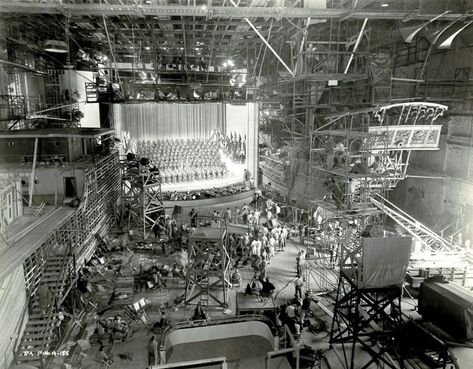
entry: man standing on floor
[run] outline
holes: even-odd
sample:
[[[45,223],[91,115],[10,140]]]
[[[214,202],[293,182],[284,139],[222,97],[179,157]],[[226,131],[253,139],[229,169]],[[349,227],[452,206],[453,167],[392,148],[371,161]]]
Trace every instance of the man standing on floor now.
[[[254,212],[254,223],[255,225],[259,225],[259,221],[261,213],[256,207],[256,210]]]
[[[287,228],[286,225],[284,225],[281,230],[280,241],[283,252],[285,250],[286,242],[288,234],[289,233]]]
[[[188,214],[190,218],[191,226],[192,227],[196,227],[197,221],[197,210],[196,212],[194,208],[192,208],[189,214]]]
[[[228,206],[225,214],[225,215],[227,223],[231,223],[232,221],[232,212],[230,208]]]
[[[242,223],[246,225],[247,225],[248,217],[249,207],[245,204],[243,204],[242,211],[241,210],[242,219]]]
[[[235,210],[235,223],[238,224],[240,223],[240,210],[236,205]]]
[[[297,277],[295,281],[294,280],[295,291],[295,295],[299,297],[297,298],[302,298],[302,290],[303,280],[301,276],[299,275],[297,275]]]
[[[148,365],[151,366],[153,365],[157,365],[158,353],[158,345],[154,335],[152,336],[150,340],[149,339],[147,347],[148,349]]]

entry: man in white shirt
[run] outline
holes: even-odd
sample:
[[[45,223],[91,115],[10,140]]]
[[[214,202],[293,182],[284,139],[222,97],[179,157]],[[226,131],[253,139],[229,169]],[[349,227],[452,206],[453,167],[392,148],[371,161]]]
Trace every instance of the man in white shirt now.
[[[254,211],[254,223],[255,225],[259,225],[259,219],[261,214],[259,210],[258,209]]]
[[[296,310],[294,305],[292,304],[291,304],[287,306],[285,311],[286,315],[289,319],[295,319],[296,317]]]
[[[259,255],[258,252],[258,242],[255,238],[251,243],[251,253],[253,256],[257,256]]]
[[[244,237],[244,246],[247,247],[250,245],[250,238],[248,233],[246,233]]]
[[[268,239],[266,235],[264,233],[262,236],[261,242],[262,240],[262,247],[264,248],[266,247],[268,243]]]
[[[288,237],[288,231],[285,225],[284,225],[281,230],[280,241],[281,248],[284,250],[286,245],[287,235]]]
[[[226,213],[226,219],[228,223],[231,223],[232,221],[232,212],[230,208],[227,208]]]
[[[254,214],[252,210],[248,215],[248,229],[251,230],[253,226],[254,222]]]
[[[269,240],[269,245],[271,258],[272,257],[275,255],[275,248],[276,242],[274,238],[274,237],[271,236]]]
[[[261,255],[262,251],[262,242],[259,240],[257,240],[256,243],[256,247],[257,255]]]

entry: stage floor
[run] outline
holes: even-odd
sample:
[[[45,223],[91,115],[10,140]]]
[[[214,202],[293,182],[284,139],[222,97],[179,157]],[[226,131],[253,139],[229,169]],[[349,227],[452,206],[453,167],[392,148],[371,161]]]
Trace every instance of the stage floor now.
[[[199,180],[187,182],[171,183],[162,183],[161,188],[162,192],[181,192],[201,190],[207,189],[218,188],[229,186],[238,183],[243,182],[244,174],[244,169],[246,168],[246,164],[240,164],[234,163],[222,154],[222,159],[225,163],[229,171],[229,172],[225,177],[221,178],[205,180]]]

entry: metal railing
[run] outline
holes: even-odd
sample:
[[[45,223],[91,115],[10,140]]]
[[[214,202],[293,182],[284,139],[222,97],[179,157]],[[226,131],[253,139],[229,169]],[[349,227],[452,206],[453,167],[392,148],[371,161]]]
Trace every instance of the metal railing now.
[[[166,337],[171,333],[175,331],[180,329],[193,328],[204,327],[216,325],[232,324],[236,323],[245,322],[257,321],[267,324],[274,337],[278,335],[278,331],[276,327],[272,321],[268,318],[262,315],[254,314],[250,315],[240,316],[228,318],[223,318],[208,320],[190,320],[173,323],[173,324],[164,329],[161,335],[161,345],[159,349],[161,361],[166,361],[165,355],[166,349]],[[165,365],[161,368],[167,368]]]
[[[417,240],[421,242],[424,247],[429,251],[437,252],[440,251],[457,251],[458,247],[452,244],[448,241],[437,234],[427,227],[379,194],[374,194],[370,199],[370,201],[392,219]]]

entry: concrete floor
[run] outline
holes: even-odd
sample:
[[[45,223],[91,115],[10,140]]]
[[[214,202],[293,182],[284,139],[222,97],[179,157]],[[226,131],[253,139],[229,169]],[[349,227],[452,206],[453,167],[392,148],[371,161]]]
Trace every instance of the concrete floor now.
[[[296,258],[301,245],[289,239],[285,251],[277,253],[275,257],[271,259],[267,274],[276,288],[274,296],[277,306],[294,297],[294,287],[293,282],[296,276]],[[151,334],[143,324],[133,326],[134,331],[133,338],[122,344],[115,344],[110,351],[113,361],[110,369],[135,368],[146,368],[148,364],[146,346]],[[237,290],[244,291],[245,286],[254,277],[253,269],[248,265],[239,269],[242,276],[242,284],[239,289],[229,290],[229,309],[225,311],[218,307],[209,307],[207,311],[211,318],[223,317],[235,314],[236,306],[236,294]],[[172,322],[191,319],[195,305],[171,307],[167,312],[168,319]],[[303,344],[323,349],[328,347],[327,332],[316,335],[309,332],[303,331],[301,340]],[[167,284],[170,302],[179,295],[183,293],[184,283],[176,281]],[[146,268],[146,262],[150,260],[149,255],[141,255],[136,252],[133,263],[136,268],[142,262]],[[84,367],[94,368],[93,358],[96,351],[90,350],[88,363]],[[242,226],[231,226],[229,232],[243,233],[247,230]],[[159,316],[158,310],[149,312],[150,322],[156,321]],[[158,262],[168,263],[174,256],[165,257],[157,255]],[[148,292],[135,294],[134,301],[142,297],[150,297]],[[322,319],[327,319],[324,313],[316,309],[316,315]],[[121,359],[119,355],[129,356],[133,360]],[[240,363],[239,367],[250,368],[254,363],[250,366]],[[275,362],[276,366],[284,368],[285,364]],[[186,353],[185,360],[190,357]],[[179,359],[174,355],[174,361]]]
[[[274,295],[277,306],[292,298],[295,292],[293,282],[296,277],[296,258],[299,251],[303,246],[299,244],[299,239],[294,240],[288,240],[285,251],[277,253],[275,257],[271,259],[267,274],[276,288]],[[311,333],[307,330],[302,330],[301,344],[309,346],[316,350],[327,351],[326,356],[331,368],[343,368],[344,355],[341,345],[334,345],[333,349],[329,350],[329,331],[331,327],[331,319],[325,311],[333,311],[333,302],[322,294],[317,297],[319,304],[313,305],[315,318],[320,321],[325,321],[326,330],[316,334]],[[114,361],[110,367],[112,369],[132,368],[143,369],[148,367],[148,362],[146,346],[151,334],[143,324],[134,326],[133,338],[123,344],[115,344],[111,349],[110,353]],[[215,307],[209,307],[207,313],[213,319],[235,314],[236,308],[236,293],[244,290],[245,286],[254,277],[253,269],[249,265],[239,268],[243,280],[240,288],[228,291],[229,308],[226,312],[223,308]],[[173,321],[190,320],[195,305],[172,307],[167,311],[168,320]],[[168,284],[169,298],[171,302],[184,291],[184,283],[176,281]],[[472,349],[456,349],[461,357],[459,363],[463,364],[462,369],[471,368],[467,365],[473,361]],[[356,347],[356,359],[355,368],[359,368],[370,359],[369,353]],[[241,360],[235,368],[256,369],[260,366],[258,360],[249,361]],[[193,355],[188,347],[180,356],[177,351],[172,361],[187,360]],[[405,299],[404,309],[412,314],[416,314],[413,308],[414,300]],[[149,256],[135,254],[134,264],[139,265],[140,261],[149,260]],[[150,311],[149,316],[151,324],[159,318],[159,310]],[[229,232],[243,233],[247,230],[242,226],[231,226]],[[157,255],[158,262],[166,263],[170,261],[173,256],[165,257]],[[96,368],[96,363],[90,359],[82,368]],[[138,300],[141,296],[149,298],[150,293],[135,294],[134,299]],[[284,368],[288,364],[280,361],[274,363],[275,367]],[[307,280],[303,293],[307,287],[314,288],[314,281]],[[119,355],[129,356],[133,360],[121,359]],[[378,368],[379,364],[371,364],[368,369]],[[92,359],[95,352],[91,350],[88,356]],[[237,348],[236,353],[242,353]],[[239,348],[244,352],[244,347]],[[150,292],[155,295],[158,292]],[[195,358],[201,357],[196,354]]]

